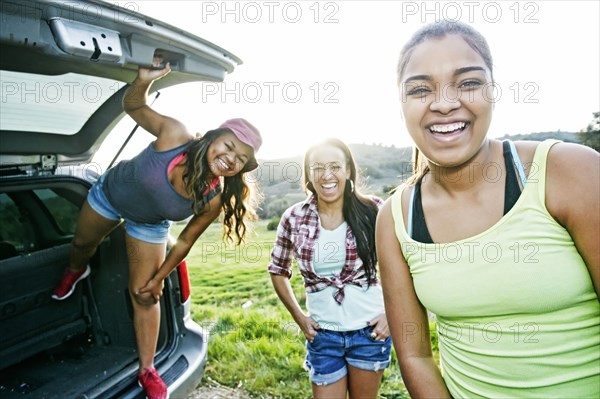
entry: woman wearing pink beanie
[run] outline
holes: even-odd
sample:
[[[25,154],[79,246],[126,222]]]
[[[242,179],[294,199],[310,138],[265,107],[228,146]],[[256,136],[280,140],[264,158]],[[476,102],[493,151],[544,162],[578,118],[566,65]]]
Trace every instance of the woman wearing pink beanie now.
[[[158,113],[147,105],[147,94],[152,82],[171,72],[168,64],[162,69],[140,68],[137,77],[124,96],[124,109],[140,126],[155,136],[156,140],[131,160],[122,161],[102,175],[90,191],[80,214],[71,248],[70,263],[51,297],[60,301],[71,295],[77,282],[90,275],[89,261],[106,235],[125,221],[126,243],[129,260],[129,290],[134,312],[134,323],[139,360],[139,381],[149,399],[164,399],[167,395],[167,386],[154,368],[154,358],[159,331],[160,315],[159,301],[161,297],[165,278],[186,256],[197,239],[223,210],[226,238],[241,243],[246,233],[245,219],[255,214],[250,200],[252,191],[245,181],[244,175],[258,166],[255,155],[262,143],[261,135],[254,126],[244,119],[231,119],[199,138],[191,134],[181,122]],[[166,248],[171,221],[184,220],[192,217],[167,255]]]

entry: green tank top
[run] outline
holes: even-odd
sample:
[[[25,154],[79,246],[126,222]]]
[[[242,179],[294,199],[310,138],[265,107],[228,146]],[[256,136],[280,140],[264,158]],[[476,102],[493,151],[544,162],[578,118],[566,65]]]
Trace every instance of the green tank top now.
[[[600,398],[600,306],[587,268],[568,232],[554,220],[545,207],[545,183],[547,154],[556,141],[548,140],[538,145],[526,185],[515,206],[491,228],[471,238],[444,244],[424,244],[412,240],[406,232],[401,205],[401,189],[392,198],[392,210],[396,233],[411,273],[418,298],[425,307],[436,315],[441,369],[446,385],[454,398],[498,398],[502,397],[547,398]]]

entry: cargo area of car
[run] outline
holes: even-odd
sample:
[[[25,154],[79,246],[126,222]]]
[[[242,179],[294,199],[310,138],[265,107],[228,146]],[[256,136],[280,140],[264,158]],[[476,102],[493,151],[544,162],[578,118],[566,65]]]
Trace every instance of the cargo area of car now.
[[[92,272],[90,277],[79,283],[73,295],[62,301],[51,300],[52,290],[68,264],[71,233],[64,230],[73,228],[59,226],[72,224],[90,186],[78,179],[53,177],[48,179],[0,180],[0,201],[2,220],[0,231],[3,249],[0,258],[0,336],[0,398],[50,398],[137,397],[142,394],[136,383],[137,367],[137,355],[132,320],[132,308],[128,293],[128,272],[123,228],[117,228],[105,239],[91,262]],[[167,333],[169,327],[168,310],[162,305],[163,314],[157,354],[168,352]]]
[[[95,390],[100,378],[105,379],[120,372],[125,364],[129,364],[135,361],[136,356],[130,348],[112,346],[108,348],[90,345],[85,342],[77,342],[80,340],[71,340],[68,345],[40,353],[21,363],[4,371],[0,379],[0,397],[71,398],[86,397],[88,392]],[[78,376],[78,384],[70,383],[74,375]]]

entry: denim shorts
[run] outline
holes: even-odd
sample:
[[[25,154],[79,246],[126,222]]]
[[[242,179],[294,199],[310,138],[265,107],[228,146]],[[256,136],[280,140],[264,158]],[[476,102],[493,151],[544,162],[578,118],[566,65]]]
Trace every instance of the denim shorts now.
[[[375,371],[382,370],[389,366],[391,355],[391,337],[382,340],[375,340],[369,337],[374,328],[370,326],[359,330],[347,331],[318,330],[314,340],[306,342],[307,353],[304,366],[309,372],[311,381],[317,385],[326,385],[331,384],[341,379],[348,373],[347,364],[359,369]]]
[[[108,219],[117,221],[121,220],[125,220],[125,230],[130,236],[145,242],[160,244],[167,242],[171,221],[166,221],[156,224],[139,223],[127,218],[123,218],[121,214],[113,207],[107,198],[103,190],[103,184],[106,174],[103,174],[92,187],[88,194],[87,200],[91,208],[100,215]]]

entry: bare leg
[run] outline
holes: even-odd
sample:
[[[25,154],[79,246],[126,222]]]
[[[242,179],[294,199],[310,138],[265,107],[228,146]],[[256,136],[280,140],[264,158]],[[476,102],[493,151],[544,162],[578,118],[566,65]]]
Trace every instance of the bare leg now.
[[[129,263],[129,293],[133,306],[136,341],[139,357],[140,372],[147,368],[152,368],[158,338],[160,322],[160,303],[155,303],[150,293],[146,296],[135,295],[136,291],[145,286],[154,275],[165,259],[166,243],[160,244],[148,243],[126,235],[126,241]]]
[[[78,271],[85,267],[106,235],[107,235],[117,226],[122,222],[108,219],[95,212],[90,206],[86,200],[79,214],[75,234],[71,244],[70,257],[70,262],[69,266],[72,271]]]
[[[326,385],[320,385],[312,384],[313,398],[316,399],[344,399],[347,397],[348,383],[348,376],[344,376],[343,378],[336,382],[332,384]]]
[[[359,369],[352,366],[348,366],[348,371],[350,399],[376,399],[384,370],[372,371]]]

